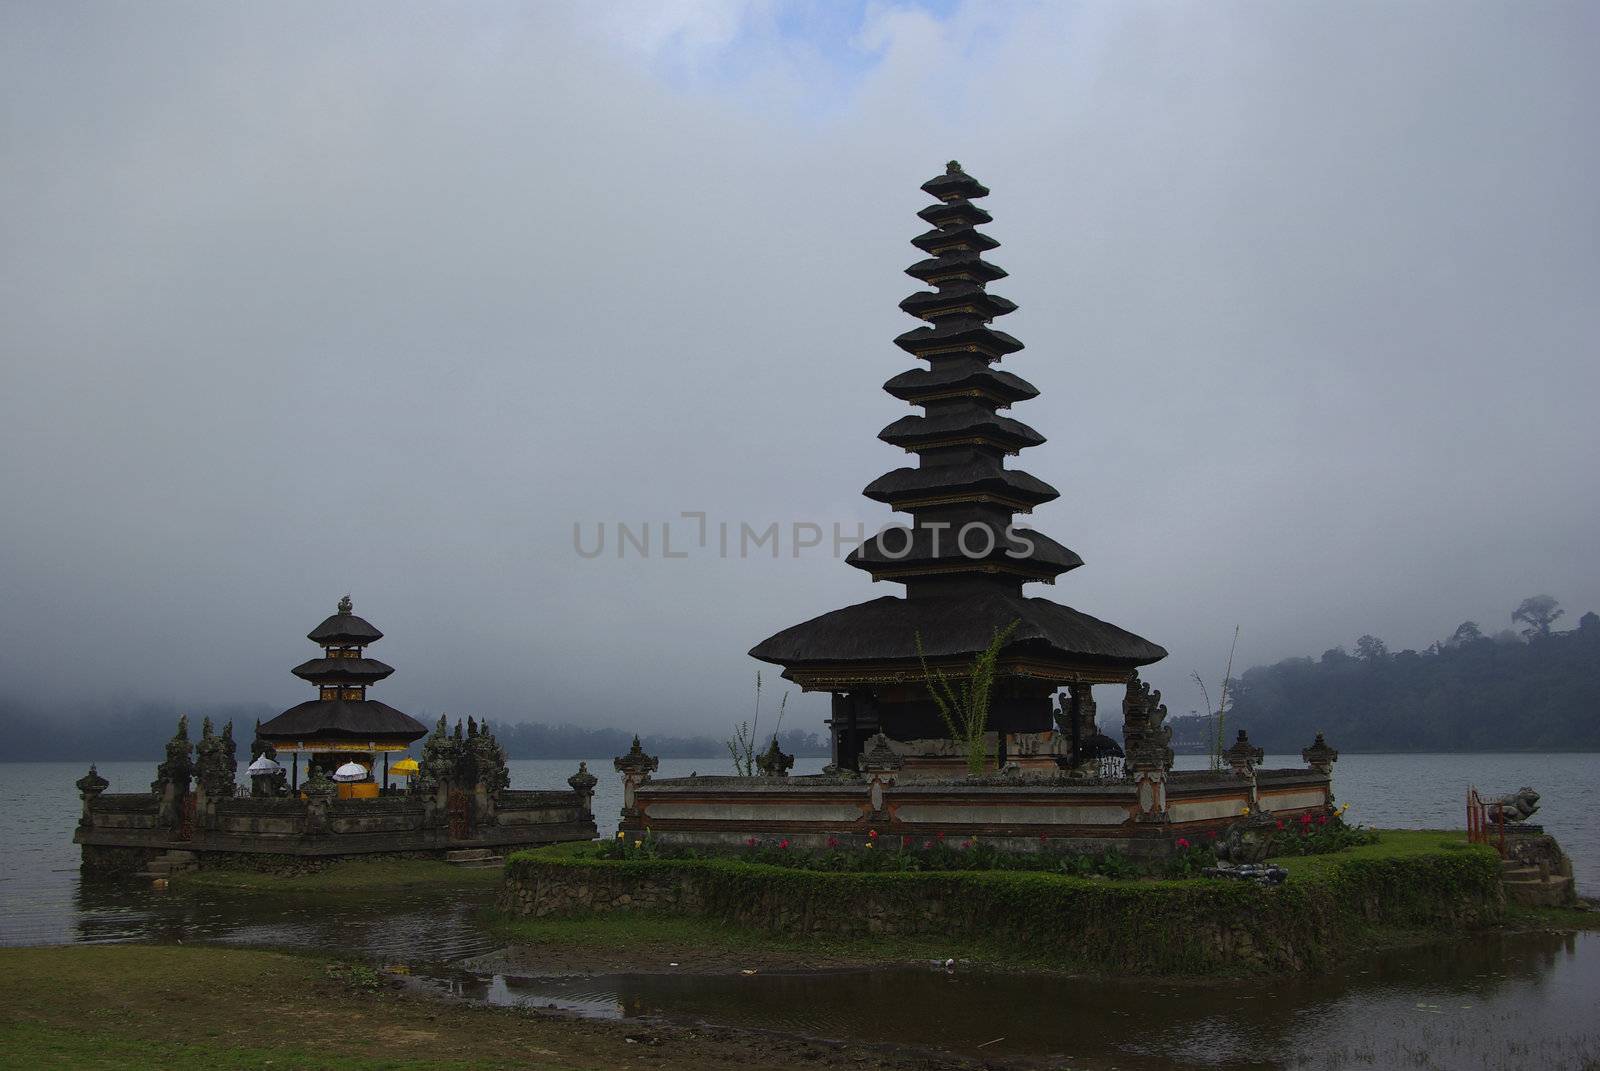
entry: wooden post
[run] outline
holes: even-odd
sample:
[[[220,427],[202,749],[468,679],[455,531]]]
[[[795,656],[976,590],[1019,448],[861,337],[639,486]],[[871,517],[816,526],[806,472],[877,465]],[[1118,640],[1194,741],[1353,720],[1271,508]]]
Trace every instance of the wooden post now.
[[[293,771],[292,780],[292,792],[298,792],[298,751],[292,752],[292,767]]]

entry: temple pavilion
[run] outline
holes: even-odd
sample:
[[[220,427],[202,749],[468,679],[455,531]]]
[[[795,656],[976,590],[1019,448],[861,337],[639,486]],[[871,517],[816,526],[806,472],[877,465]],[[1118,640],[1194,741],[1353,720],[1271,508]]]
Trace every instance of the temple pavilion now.
[[[878,438],[915,456],[915,464],[888,472],[864,488],[866,497],[909,515],[910,522],[866,541],[846,560],[876,580],[904,585],[904,596],[886,596],[827,613],[779,632],[752,648],[751,656],[783,667],[783,675],[807,690],[832,692],[833,764],[853,770],[868,740],[878,732],[895,742],[947,740],[949,735],[930,694],[917,649],[919,638],[929,666],[958,677],[997,634],[1015,626],[1000,652],[989,715],[998,766],[1030,754],[1065,767],[1074,761],[1073,749],[1104,742],[1094,728],[1092,684],[1128,683],[1140,667],[1165,658],[1165,649],[1133,633],[1052,600],[1024,595],[1026,585],[1049,584],[1084,563],[1076,553],[1042,533],[1016,526],[1016,518],[1060,496],[1055,488],[1004,460],[1046,440],[1039,432],[1002,412],[1038,396],[1038,389],[999,365],[1024,348],[1020,340],[990,325],[1017,306],[986,288],[1008,273],[982,256],[1000,244],[978,229],[993,217],[974,202],[991,192],[952,160],[944,173],[921,185],[936,201],[917,213],[931,228],[911,241],[926,256],[905,271],[926,286],[900,303],[900,309],[925,322],[893,340],[901,349],[926,364],[888,379],[886,393],[923,410],[893,421]],[[1069,690],[1059,722],[1051,700],[1061,687]]]
[[[395,672],[388,664],[366,656],[365,649],[384,635],[366,620],[354,614],[352,600],[347,594],[338,602],[337,611],[308,633],[308,639],[323,648],[323,654],[293,668],[292,673],[317,687],[319,697],[294,706],[260,726],[257,736],[277,750],[292,755],[292,784],[298,788],[300,754],[307,754],[308,762],[324,766],[330,774],[339,766],[354,761],[371,770],[380,756],[385,765],[385,782],[389,753],[406,751],[411,744],[426,735],[428,730],[414,718],[382,702],[367,698],[367,688]]]

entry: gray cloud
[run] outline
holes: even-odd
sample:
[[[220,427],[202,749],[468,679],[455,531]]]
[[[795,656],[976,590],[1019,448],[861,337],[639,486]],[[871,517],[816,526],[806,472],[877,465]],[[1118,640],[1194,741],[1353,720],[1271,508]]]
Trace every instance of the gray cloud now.
[[[1190,668],[1218,677],[1235,622],[1243,665],[1319,650],[1371,629],[1397,647],[1426,645],[1469,616],[1494,626],[1524,594],[1548,590],[1576,611],[1595,607],[1598,285],[1595,9],[1575,4],[967,5],[946,16],[874,7],[854,40],[793,40],[766,7],[635,22],[575,5],[81,5],[35,2],[0,10],[0,678],[8,692],[53,702],[120,694],[197,701],[300,699],[301,636],[345,590],[388,635],[378,654],[399,668],[378,694],[402,708],[705,731],[747,710],[752,644],[781,626],[884,591],[824,554],[743,561],[578,559],[572,522],[661,520],[691,509],[738,521],[891,519],[857,492],[899,458],[873,435],[905,409],[877,387],[909,362],[895,347],[922,181],[953,155],[990,186],[1013,331],[1029,345],[1014,363],[1044,394],[1016,412],[1052,440],[1020,461],[1065,493],[1033,520],[1088,561],[1045,594],[1148,635],[1173,651],[1152,675],[1187,710]],[[824,704],[790,704],[813,726]]]

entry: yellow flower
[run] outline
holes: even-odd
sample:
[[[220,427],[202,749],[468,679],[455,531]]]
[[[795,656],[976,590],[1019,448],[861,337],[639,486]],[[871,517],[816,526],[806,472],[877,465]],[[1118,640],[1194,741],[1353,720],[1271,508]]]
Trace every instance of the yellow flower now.
[[[1240,814],[1247,816],[1250,814],[1250,810],[1247,804],[1246,806],[1241,807]]]
[[[617,840],[625,840],[626,835],[624,831],[620,830],[616,834]]]
[[[868,849],[871,849],[873,846],[873,842],[869,840],[863,846]]]
[[[633,847],[642,847],[642,840],[637,839],[633,841]]]

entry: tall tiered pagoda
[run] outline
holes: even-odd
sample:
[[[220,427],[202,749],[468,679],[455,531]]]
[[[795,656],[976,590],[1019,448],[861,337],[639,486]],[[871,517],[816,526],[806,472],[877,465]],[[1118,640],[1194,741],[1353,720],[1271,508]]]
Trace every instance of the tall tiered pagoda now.
[[[366,656],[365,648],[383,637],[381,631],[353,612],[352,600],[347,594],[338,602],[337,611],[308,633],[309,639],[323,648],[323,655],[296,666],[291,672],[318,687],[318,698],[293,707],[260,726],[258,736],[278,751],[292,753],[297,784],[300,752],[328,766],[362,760],[370,768],[377,755],[405,751],[410,744],[428,734],[425,727],[410,716],[382,702],[367,698],[367,688],[395,672],[389,665]]]
[[[895,469],[865,487],[865,496],[911,516],[909,527],[892,529],[864,543],[847,560],[873,577],[905,585],[905,597],[887,596],[834,611],[774,634],[751,650],[752,657],[783,666],[785,676],[808,690],[831,691],[834,764],[853,769],[868,737],[880,731],[893,741],[939,740],[949,735],[928,690],[916,650],[919,636],[929,665],[955,676],[967,669],[996,633],[1016,625],[1000,654],[988,720],[1003,764],[1009,735],[1031,734],[1034,748],[1053,734],[1052,695],[1063,685],[1071,690],[1071,726],[1093,725],[1092,684],[1128,682],[1139,667],[1165,658],[1165,649],[1128,631],[1052,601],[1023,595],[1024,584],[1049,583],[1083,563],[1076,553],[1036,531],[1014,528],[1015,517],[1058,497],[1057,490],[1026,472],[1005,467],[1005,457],[1046,441],[1036,430],[999,412],[1038,395],[1036,388],[998,365],[1024,345],[990,323],[1017,308],[986,287],[1008,273],[981,256],[1000,243],[976,229],[993,218],[973,202],[990,191],[952,161],[943,173],[920,187],[937,200],[917,214],[933,228],[911,240],[926,256],[906,272],[933,289],[916,292],[899,307],[927,323],[897,337],[895,345],[928,364],[889,379],[886,392],[924,410],[888,424],[878,438],[917,456],[916,466]]]

